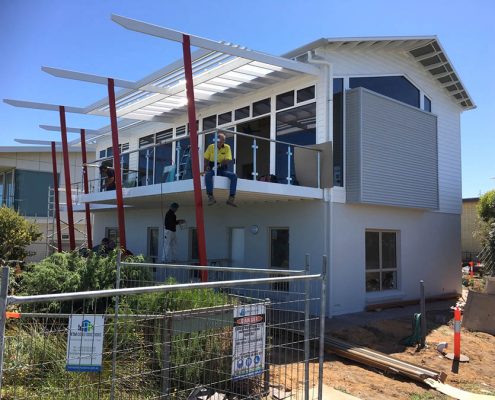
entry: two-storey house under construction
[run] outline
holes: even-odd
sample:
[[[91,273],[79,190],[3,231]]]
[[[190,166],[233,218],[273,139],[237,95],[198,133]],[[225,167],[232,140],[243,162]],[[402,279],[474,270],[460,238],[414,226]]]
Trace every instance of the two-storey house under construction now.
[[[277,57],[230,44],[186,35],[197,51],[161,69],[137,82],[114,81],[124,89],[116,92],[115,109],[119,121],[118,136],[121,187],[123,207],[118,214],[118,191],[102,191],[99,179],[88,194],[78,195],[78,202],[114,206],[93,209],[93,235],[95,243],[105,236],[119,238],[119,214],[124,216],[127,248],[158,261],[162,259],[163,217],[172,201],[180,205],[177,215],[188,222],[178,229],[179,261],[199,261],[198,200],[194,195],[195,151],[199,159],[199,172],[203,171],[203,153],[219,132],[224,132],[234,155],[229,168],[238,175],[236,208],[226,205],[230,180],[219,176],[214,178],[215,205],[208,206],[203,175],[199,181],[202,191],[202,213],[207,257],[232,265],[256,268],[300,268],[309,252],[313,271],[319,271],[322,254],[328,256],[329,295],[327,312],[330,316],[364,310],[367,305],[416,299],[419,295],[419,280],[425,280],[426,296],[446,295],[460,291],[460,245],[461,183],[460,114],[476,107],[436,36],[320,39]],[[126,28],[181,42],[182,33],[118,17],[113,18]],[[110,127],[96,136],[96,164],[116,162]],[[185,74],[188,66],[192,67],[196,128],[192,129]],[[86,114],[112,115],[107,98],[85,108]],[[191,132],[197,130],[198,148],[191,146]],[[290,285],[278,288],[290,297]]]

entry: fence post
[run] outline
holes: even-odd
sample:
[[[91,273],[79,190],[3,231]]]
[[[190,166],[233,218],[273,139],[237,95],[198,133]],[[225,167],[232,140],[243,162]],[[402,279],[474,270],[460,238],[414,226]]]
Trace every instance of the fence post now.
[[[172,316],[167,315],[167,310],[165,310],[163,323],[163,347],[162,356],[163,356],[161,372],[162,378],[162,383],[161,398],[167,399],[169,395],[170,389],[170,361],[172,348],[173,329],[173,325]]]
[[[305,282],[305,299],[304,332],[304,357],[305,367],[304,390],[304,399],[309,400],[309,367],[310,349],[309,340],[310,328],[309,323],[310,319],[309,315],[310,311],[310,304],[309,306],[310,296],[309,292],[310,290],[310,283],[307,279]],[[309,275],[310,269],[310,255],[306,253],[305,258],[305,273]]]
[[[322,400],[323,386],[323,376],[324,356],[325,334],[325,323],[327,288],[326,280],[327,270],[327,256],[323,255],[321,275],[321,300],[320,313],[320,323],[319,362],[318,390],[318,400]]]
[[[424,281],[420,279],[420,302],[421,324],[421,334],[420,347],[424,349],[426,342],[426,311],[425,298]]]
[[[265,396],[269,396],[270,392],[270,378],[271,380],[270,371],[271,355],[273,342],[269,344],[269,351],[266,351],[266,342],[265,344],[265,356],[266,356],[265,360],[264,383],[264,392]],[[268,326],[268,320],[271,319],[271,302],[270,298],[265,298],[265,303],[266,309],[265,307],[266,326]]]
[[[114,327],[113,338],[112,361],[112,369],[111,386],[110,399],[113,400],[115,397],[116,365],[117,345],[118,316],[119,310],[119,296],[115,296],[115,304]],[[121,261],[121,249],[118,249],[117,255],[116,272],[116,279],[115,288],[118,289],[120,288]]]
[[[6,319],[7,297],[8,293],[9,273],[9,266],[3,266],[1,271],[0,296],[0,400],[2,397],[2,389],[3,371],[3,367],[5,344],[5,331]]]

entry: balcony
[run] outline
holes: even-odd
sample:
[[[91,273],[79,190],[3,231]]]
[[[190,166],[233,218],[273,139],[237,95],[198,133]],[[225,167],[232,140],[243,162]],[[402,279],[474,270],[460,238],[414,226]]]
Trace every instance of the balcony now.
[[[292,139],[286,142],[240,132],[226,130],[205,131],[199,134],[200,146],[200,168],[203,169],[203,149],[216,141],[219,133],[223,133],[232,150],[233,160],[228,168],[238,175],[236,202],[247,203],[302,200],[315,200],[323,198],[323,187],[331,187],[331,162],[331,144],[311,145],[298,144],[300,136],[288,137]],[[177,201],[184,205],[194,205],[189,136],[183,136],[179,138],[170,138],[157,143],[143,146],[136,150],[121,152],[123,192],[125,206],[148,208],[159,207],[163,202]],[[116,201],[115,190],[104,191],[104,177],[99,177],[90,183],[90,194],[83,194],[81,182],[73,185],[73,192],[78,202],[83,203],[114,205]],[[221,176],[214,176],[214,194],[220,200],[228,197],[229,179]],[[113,161],[111,157],[95,160],[91,165],[96,166],[105,163],[111,167]],[[204,177],[201,176],[201,188],[205,189]]]

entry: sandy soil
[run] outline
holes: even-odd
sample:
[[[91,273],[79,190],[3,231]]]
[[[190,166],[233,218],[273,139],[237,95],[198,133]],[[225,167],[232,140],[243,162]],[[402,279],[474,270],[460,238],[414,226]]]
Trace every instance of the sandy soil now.
[[[394,356],[400,359],[447,373],[447,384],[475,393],[495,395],[495,337],[486,333],[461,331],[461,352],[470,358],[470,362],[461,364],[457,373],[452,372],[452,362],[439,354],[436,349],[436,345],[441,342],[448,342],[448,351],[453,349],[453,331],[450,311],[442,312],[437,311],[428,313],[428,324],[431,328],[427,337],[428,348],[418,351],[413,347],[404,347],[398,342],[411,333],[411,321],[405,320],[379,321],[366,326],[338,332],[335,336]],[[399,377],[385,374],[372,368],[367,368],[349,361],[328,354],[324,372],[324,383],[363,399],[442,399],[447,397],[421,384]],[[437,322],[449,318],[448,322],[444,324]]]
[[[334,336],[350,342],[392,355],[402,360],[425,366],[432,369],[445,372],[447,376],[446,383],[461,389],[480,394],[495,395],[495,336],[478,332],[470,332],[463,329],[461,336],[461,352],[470,358],[470,362],[460,364],[457,373],[452,372],[453,362],[442,356],[436,349],[436,345],[441,342],[448,342],[447,352],[453,351],[453,342],[452,311],[428,311],[427,316],[428,333],[427,338],[427,348],[417,351],[415,347],[406,347],[399,342],[412,333],[412,319],[378,320],[361,327],[349,328],[334,332]],[[324,368],[324,384],[362,399],[406,399],[410,400],[433,399],[448,399],[450,398],[420,383],[358,364],[327,353]],[[294,379],[286,379],[286,387],[302,385],[303,369],[301,364],[291,366],[286,364],[286,372],[291,371]]]

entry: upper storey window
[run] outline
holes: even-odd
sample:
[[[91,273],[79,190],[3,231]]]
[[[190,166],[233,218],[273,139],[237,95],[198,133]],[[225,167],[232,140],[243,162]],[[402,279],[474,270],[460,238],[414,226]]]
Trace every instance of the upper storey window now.
[[[408,80],[402,76],[384,76],[382,77],[367,77],[349,78],[349,84],[350,88],[362,87],[383,95],[408,104],[418,108],[420,107],[420,91]]]

